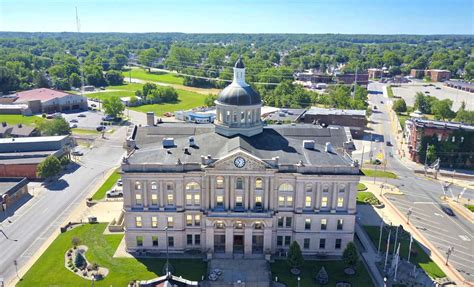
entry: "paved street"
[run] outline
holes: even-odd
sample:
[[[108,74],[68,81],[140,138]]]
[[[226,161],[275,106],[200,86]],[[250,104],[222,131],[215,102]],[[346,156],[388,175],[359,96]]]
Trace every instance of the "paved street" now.
[[[43,190],[34,193],[32,198],[12,214],[8,214],[8,219],[4,220],[6,214],[0,214],[2,221],[0,227],[10,239],[6,239],[4,235],[0,237],[0,276],[7,282],[15,276],[14,260],[18,261],[18,269],[25,265],[28,260],[54,232],[58,230],[68,216],[78,205],[83,204],[86,197],[104,176],[110,168],[119,164],[124,152],[122,147],[125,136],[126,127],[120,127],[111,135],[107,135],[107,138],[98,140],[93,149],[84,154],[77,169],[71,171]]]
[[[388,157],[387,170],[394,171],[400,178],[396,180],[387,180],[388,183],[398,186],[405,195],[386,195],[404,215],[411,207],[413,212],[409,221],[427,237],[444,255],[449,246],[454,247],[454,251],[451,255],[449,261],[468,281],[474,282],[474,266],[472,266],[474,250],[472,225],[466,219],[461,216],[450,217],[439,208],[444,204],[440,198],[443,194],[441,183],[415,174],[401,162],[396,153],[395,135],[390,134],[392,130],[388,113],[387,99],[380,94],[371,94],[370,101],[378,106],[378,112],[371,116],[373,132],[384,137],[379,143],[373,143],[373,148],[384,153],[392,152],[395,157]],[[455,195],[459,194],[463,188],[452,185],[451,189]],[[381,90],[381,84],[370,84],[369,90]],[[463,197],[473,198],[472,191],[468,190]],[[390,139],[394,145],[393,147],[386,146],[385,141]]]

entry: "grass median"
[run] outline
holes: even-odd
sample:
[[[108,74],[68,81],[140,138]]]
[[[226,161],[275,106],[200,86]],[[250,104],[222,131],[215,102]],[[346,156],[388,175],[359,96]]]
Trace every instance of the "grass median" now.
[[[131,280],[148,280],[162,275],[162,269],[167,259],[145,258],[114,258],[113,255],[124,235],[104,235],[105,223],[98,224],[86,224],[75,228],[65,233],[59,235],[23,277],[17,286],[91,286],[92,281],[84,279],[66,269],[64,265],[64,256],[66,251],[72,247],[72,238],[76,237],[80,239],[82,245],[86,245],[89,248],[85,255],[88,261],[96,263],[100,266],[109,269],[109,274],[102,280],[95,282],[95,286],[126,286]],[[170,262],[176,270],[175,275],[184,277],[189,280],[200,280],[202,275],[206,273],[206,264],[200,260],[171,259]]]
[[[129,77],[146,81],[151,81],[171,84],[182,85],[184,84],[184,78],[176,74],[162,71],[157,71],[149,72],[143,69],[139,68],[133,68],[128,71],[123,71],[122,74],[127,81]]]
[[[111,189],[116,183],[121,176],[118,170],[117,170],[112,173],[102,185],[94,194],[92,197],[93,200],[100,200],[104,198],[107,191]]]
[[[392,172],[385,171],[381,170],[369,169],[362,169],[362,173],[363,172],[365,176],[369,177],[386,178],[398,179],[397,175]]]

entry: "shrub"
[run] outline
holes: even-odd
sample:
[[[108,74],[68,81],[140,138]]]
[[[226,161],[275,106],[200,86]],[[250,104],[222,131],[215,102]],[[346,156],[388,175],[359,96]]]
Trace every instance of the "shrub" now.
[[[343,259],[346,264],[350,266],[356,266],[357,262],[359,259],[358,253],[354,243],[353,242],[349,242],[346,247],[343,253]]]
[[[68,157],[65,156],[61,157],[60,162],[60,163],[62,166],[66,166],[70,163],[70,159]]]
[[[290,246],[288,253],[287,260],[288,263],[291,268],[299,268],[303,265],[304,261],[302,254],[299,244],[295,241],[294,240]]]
[[[85,267],[86,263],[86,261],[83,255],[81,254],[83,253],[77,252],[75,259],[75,261],[74,263],[77,268],[82,269]]]
[[[75,249],[81,242],[80,238],[76,237],[73,237],[71,240],[71,242]]]

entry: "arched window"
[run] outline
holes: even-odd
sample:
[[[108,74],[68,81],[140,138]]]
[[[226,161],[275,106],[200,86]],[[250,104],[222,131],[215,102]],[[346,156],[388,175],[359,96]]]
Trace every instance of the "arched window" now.
[[[220,189],[224,188],[224,178],[222,176],[218,176],[217,178],[216,176],[216,188]]]
[[[305,187],[305,191],[308,192],[312,192],[313,186],[312,184],[306,184]]]
[[[200,195],[199,190],[200,192],[200,186],[198,183],[194,182],[190,182],[185,186],[186,192],[186,205],[196,205],[196,206],[200,205]]]
[[[239,177],[237,179],[236,177],[235,188],[241,190],[239,189],[243,189],[243,179]]]
[[[294,190],[292,185],[287,183],[284,183],[280,185],[278,190],[284,192],[292,192]]]
[[[167,183],[166,184],[166,190],[169,191],[174,191],[174,187],[173,183],[169,182]]]
[[[194,182],[188,182],[190,183],[186,184],[186,190],[191,191],[195,191],[200,189],[200,187],[198,183]]]
[[[153,190],[157,190],[158,188],[157,182],[156,181],[152,181],[151,184],[151,189]]]
[[[257,178],[255,181],[255,188],[258,189],[263,189],[263,180],[261,178]]]
[[[141,190],[141,182],[140,181],[136,181],[135,184],[135,189],[137,190]]]

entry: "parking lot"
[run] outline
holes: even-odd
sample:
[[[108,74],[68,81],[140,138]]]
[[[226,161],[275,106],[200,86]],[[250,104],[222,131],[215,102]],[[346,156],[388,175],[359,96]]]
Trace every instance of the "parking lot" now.
[[[98,111],[83,111],[81,112],[63,113],[62,115],[72,126],[72,124],[76,124],[78,129],[91,129],[95,130],[97,126],[99,126],[101,122],[104,115],[102,112]]]
[[[409,84],[403,84],[399,87],[392,87],[392,89],[394,96],[398,96],[403,98],[406,102],[408,106],[414,106],[415,96],[416,92],[421,92],[427,95],[433,96],[441,100],[445,99],[449,99],[453,101],[453,105],[452,110],[457,111],[460,107],[463,100],[466,104],[466,110],[474,110],[474,94],[468,92],[462,91],[444,86],[442,83],[431,83],[435,86],[422,86],[428,84],[423,84],[419,82],[414,82]]]

